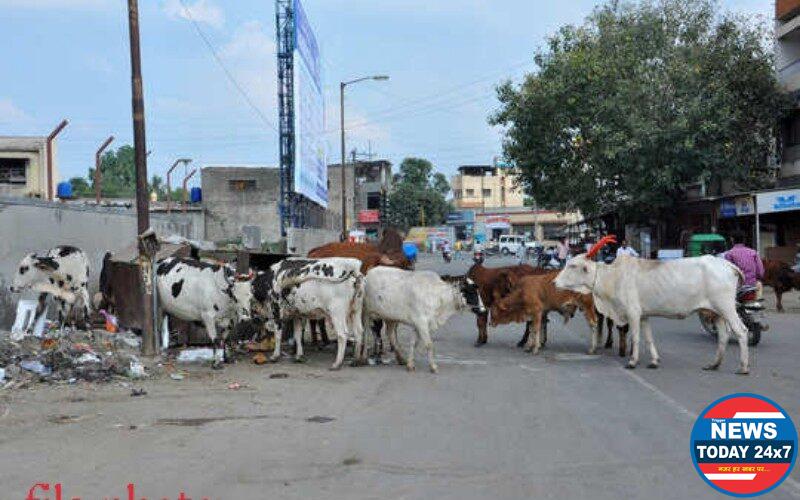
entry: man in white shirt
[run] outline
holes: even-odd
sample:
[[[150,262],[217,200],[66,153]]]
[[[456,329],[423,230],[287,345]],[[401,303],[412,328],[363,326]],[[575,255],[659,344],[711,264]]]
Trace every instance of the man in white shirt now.
[[[634,257],[639,257],[638,252],[631,247],[627,245],[627,241],[623,240],[620,246],[617,250],[616,255],[618,257],[622,255],[628,255]]]

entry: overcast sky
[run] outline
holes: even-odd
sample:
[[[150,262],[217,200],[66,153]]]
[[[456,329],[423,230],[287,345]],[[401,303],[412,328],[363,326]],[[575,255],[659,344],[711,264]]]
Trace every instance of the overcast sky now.
[[[303,0],[321,47],[326,95],[328,139],[331,162],[338,162],[338,81],[374,74],[389,74],[389,82],[366,82],[348,89],[346,118],[351,129],[347,146],[366,150],[369,144],[377,155],[398,163],[407,155],[431,159],[439,170],[451,175],[460,163],[488,163],[500,150],[499,132],[486,124],[486,117],[497,105],[492,87],[505,78],[517,79],[532,68],[532,53],[560,24],[580,22],[600,2],[589,0],[555,1],[529,0]],[[242,164],[277,166],[275,16],[273,0],[183,0],[220,60],[260,113],[238,92],[188,19],[180,0],[139,0],[146,107],[150,173],[162,174],[177,156],[192,156],[198,166],[210,164]],[[115,146],[132,142],[126,1],[122,0],[0,0],[0,48],[0,135],[45,135],[64,117],[71,121],[59,140],[59,166],[62,178],[86,174],[98,145],[110,134],[117,136]],[[765,0],[732,0],[721,2],[728,9],[760,16],[769,23],[774,2]]]

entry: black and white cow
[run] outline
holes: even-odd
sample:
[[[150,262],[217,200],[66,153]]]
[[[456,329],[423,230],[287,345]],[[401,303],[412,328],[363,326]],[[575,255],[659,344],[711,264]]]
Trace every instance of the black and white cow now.
[[[221,334],[220,342],[225,353],[225,340],[237,321],[244,321],[250,319],[251,293],[251,283],[247,281],[238,281],[233,270],[229,267],[186,258],[170,257],[158,262],[156,270],[156,282],[160,311],[183,320],[203,323],[212,342],[216,354],[216,341],[219,329]],[[219,366],[214,355],[214,367]]]
[[[275,325],[276,338],[272,361],[277,361],[280,357],[282,326],[285,321],[292,321],[297,351],[296,359],[302,359],[303,354],[302,341],[303,324],[307,320],[325,320],[328,331],[334,332],[337,338],[337,355],[331,369],[339,369],[342,364],[348,336],[352,334],[356,345],[356,353],[361,353],[362,333],[361,315],[364,285],[364,275],[360,272],[361,260],[349,258],[323,258],[319,259],[291,258],[275,264],[266,272],[258,273],[252,282],[253,288],[254,310]]]
[[[75,316],[79,316],[84,327],[88,325],[90,306],[88,283],[90,269],[88,259],[83,251],[73,246],[63,245],[50,249],[44,257],[34,253],[26,255],[18,265],[10,289],[13,294],[29,289],[39,293],[39,303],[36,314],[36,320],[44,312],[45,302],[48,295],[53,296],[58,304],[60,325],[62,329],[67,320],[75,327],[76,321]],[[31,324],[35,324],[35,319]]]

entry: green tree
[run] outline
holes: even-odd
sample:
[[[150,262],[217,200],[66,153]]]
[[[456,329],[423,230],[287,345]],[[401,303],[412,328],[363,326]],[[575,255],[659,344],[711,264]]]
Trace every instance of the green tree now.
[[[388,198],[390,219],[392,224],[405,229],[412,226],[423,225],[437,225],[443,223],[450,208],[445,198],[450,189],[449,184],[444,174],[433,172],[434,167],[428,160],[417,158],[405,158],[400,166],[400,172],[394,177],[395,185]]]
[[[778,121],[789,105],[776,80],[767,24],[758,25],[722,12],[712,0],[646,0],[636,3],[613,1],[596,9],[581,26],[565,26],[549,39],[548,46],[535,55],[538,72],[527,75],[519,86],[506,81],[497,88],[500,108],[488,121],[505,128],[504,154],[520,168],[519,181],[526,194],[536,199],[539,205],[562,209],[578,209],[590,216],[612,208],[638,218],[664,214],[683,197],[686,184],[701,181],[718,193],[725,179],[744,189],[762,186],[772,181],[768,171]]]
[[[101,192],[103,197],[110,198],[131,198],[135,196],[136,186],[134,155],[134,150],[132,146],[128,145],[124,145],[115,150],[105,152],[101,158],[100,170],[102,175],[101,184]],[[94,168],[89,168],[88,178],[94,190]]]
[[[90,185],[85,178],[79,177],[74,177],[69,180],[72,187],[73,192],[73,196],[78,198],[83,197],[88,197],[93,195],[93,191]]]

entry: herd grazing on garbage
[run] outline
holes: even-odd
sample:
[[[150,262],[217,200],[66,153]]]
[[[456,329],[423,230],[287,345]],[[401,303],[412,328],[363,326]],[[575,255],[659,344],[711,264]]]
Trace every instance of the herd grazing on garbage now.
[[[719,367],[731,331],[739,345],[740,361],[738,373],[748,373],[747,330],[737,315],[735,297],[742,273],[727,261],[707,256],[663,262],[624,256],[609,264],[594,261],[594,257],[612,238],[604,238],[586,253],[571,258],[561,271],[549,271],[525,265],[491,268],[476,262],[464,276],[441,276],[434,272],[415,270],[403,251],[401,235],[389,229],[378,243],[333,242],[314,249],[305,257],[286,257],[266,269],[240,274],[229,264],[171,256],[155,263],[155,280],[160,314],[203,325],[213,346],[226,352],[226,339],[240,321],[257,320],[262,334],[274,335],[274,349],[270,361],[280,361],[284,334],[293,334],[296,360],[303,360],[303,331],[321,334],[324,343],[330,333],[336,341],[336,354],[331,369],[341,368],[349,340],[353,343],[353,365],[366,364],[371,353],[380,356],[386,339],[398,362],[412,372],[415,368],[415,348],[426,352],[430,371],[438,371],[434,352],[433,335],[453,314],[467,310],[476,315],[478,334],[476,347],[487,343],[487,324],[524,323],[526,328],[518,346],[536,355],[547,342],[547,313],[561,313],[565,322],[581,311],[590,327],[590,354],[595,353],[604,322],[609,321],[608,348],[611,344],[611,321],[620,331],[620,355],[626,354],[624,331],[630,330],[631,345],[628,369],[638,365],[641,332],[649,352],[651,369],[660,363],[649,320],[653,317],[682,318],[699,311],[714,313],[719,333],[716,353],[707,370]],[[61,245],[41,255],[32,252],[19,262],[10,291],[31,290],[39,295],[37,315],[45,314],[48,295],[57,302],[59,325],[86,328],[93,307],[109,303],[108,297],[89,299],[90,266],[86,254],[74,246]],[[413,330],[407,352],[400,346],[396,329],[402,323]],[[114,287],[105,268],[101,274],[101,293]]]

